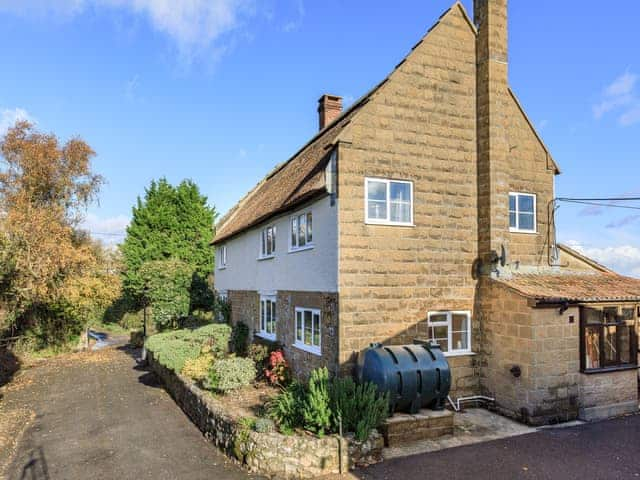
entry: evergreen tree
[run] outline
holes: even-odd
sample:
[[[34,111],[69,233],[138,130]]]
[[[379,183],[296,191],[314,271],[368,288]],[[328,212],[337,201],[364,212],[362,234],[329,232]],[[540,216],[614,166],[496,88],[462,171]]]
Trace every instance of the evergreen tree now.
[[[205,284],[204,280],[212,273],[214,265],[213,247],[209,244],[212,238],[213,224],[217,215],[214,208],[208,206],[206,197],[201,194],[196,184],[189,180],[182,181],[177,187],[168,183],[165,178],[156,181],[152,181],[150,187],[146,189],[144,199],[138,198],[125,240],[121,246],[125,267],[123,283],[125,293],[133,300],[140,301],[143,293],[144,280],[140,270],[145,263],[171,259],[183,262],[193,269],[194,283]]]

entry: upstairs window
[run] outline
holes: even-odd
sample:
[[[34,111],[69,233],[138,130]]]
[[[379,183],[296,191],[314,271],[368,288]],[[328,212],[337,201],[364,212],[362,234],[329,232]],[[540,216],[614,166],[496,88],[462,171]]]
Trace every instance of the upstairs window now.
[[[450,355],[471,353],[471,317],[470,312],[454,312],[445,311],[441,312],[430,312],[428,315],[428,339],[439,344],[442,351],[445,355]]]
[[[385,179],[365,178],[365,222],[370,224],[399,225],[409,226],[413,224],[413,183],[408,181],[390,180]]]
[[[260,258],[269,258],[275,256],[276,246],[276,226],[270,226],[261,230],[261,243]]]
[[[227,264],[227,245],[223,245],[219,247],[218,252],[218,269],[222,269],[226,268]]]
[[[515,232],[536,233],[536,195],[525,193],[509,193],[509,213],[510,231]]]
[[[261,296],[260,303],[260,330],[259,335],[267,339],[272,340],[276,340],[276,296],[270,296]]]
[[[636,368],[637,364],[637,339],[635,330],[636,314],[636,307],[624,307],[620,308],[616,307],[593,308],[581,307],[580,311],[581,349],[581,371],[587,372],[611,369]]]
[[[290,247],[291,251],[312,248],[313,246],[313,222],[312,213],[310,211],[291,217],[291,232]]]

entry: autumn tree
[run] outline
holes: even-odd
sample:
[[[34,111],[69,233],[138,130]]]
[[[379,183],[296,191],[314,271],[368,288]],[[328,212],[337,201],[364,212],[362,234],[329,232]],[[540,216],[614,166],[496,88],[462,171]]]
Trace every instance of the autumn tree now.
[[[0,172],[0,294],[4,303],[12,314],[10,321],[24,320],[34,310],[50,310],[51,306],[59,304],[65,292],[65,281],[84,277],[96,264],[95,247],[77,228],[85,209],[95,198],[103,181],[102,177],[92,172],[90,162],[95,153],[81,138],[73,138],[62,145],[54,134],[46,134],[36,131],[31,123],[21,121],[11,128],[0,142],[1,165]]]
[[[191,307],[200,307],[207,302],[207,279],[213,271],[214,261],[213,249],[210,245],[213,225],[216,215],[215,208],[209,206],[206,197],[200,193],[198,186],[190,180],[186,180],[175,186],[168,183],[166,179],[151,182],[145,193],[144,199],[138,198],[137,204],[133,209],[131,222],[127,230],[127,235],[121,247],[125,268],[123,287],[128,296],[140,302],[142,298],[145,285],[149,287],[148,271],[156,271],[158,263],[164,261],[179,262],[180,281],[175,283],[182,285],[185,265],[192,272],[189,296],[192,302]],[[144,267],[151,262],[152,266]],[[176,305],[176,311],[181,310]]]

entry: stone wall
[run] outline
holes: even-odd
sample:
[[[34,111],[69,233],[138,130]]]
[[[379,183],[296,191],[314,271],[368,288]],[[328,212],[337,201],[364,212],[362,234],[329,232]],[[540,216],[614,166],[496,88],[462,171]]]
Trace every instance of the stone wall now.
[[[310,435],[296,435],[286,436],[279,433],[259,433],[242,426],[240,419],[229,414],[222,403],[207,392],[202,390],[188,378],[176,374],[153,359],[153,354],[149,351],[148,356],[150,368],[161,380],[169,393],[207,439],[231,456],[242,462],[249,470],[258,474],[285,479],[316,478],[326,475],[339,474],[342,466],[344,471],[357,465],[374,463],[382,460],[383,439],[379,433],[373,432],[368,441],[361,443],[348,436],[342,439],[334,435],[320,438]]]
[[[346,128],[338,148],[339,289],[340,295],[340,363],[342,372],[350,372],[355,364],[357,353],[373,342],[392,344],[412,343],[413,339],[427,334],[427,312],[441,310],[469,310],[473,315],[475,282],[471,272],[477,255],[477,207],[475,33],[461,7],[456,4],[413,50]],[[365,224],[364,177],[377,177],[412,181],[414,190],[414,226],[406,227]],[[474,357],[450,358],[456,390],[466,393],[478,393],[478,380],[473,375]]]
[[[579,388],[580,396],[580,419],[589,420],[607,418],[638,411],[638,369],[624,371],[588,374],[581,375]]]

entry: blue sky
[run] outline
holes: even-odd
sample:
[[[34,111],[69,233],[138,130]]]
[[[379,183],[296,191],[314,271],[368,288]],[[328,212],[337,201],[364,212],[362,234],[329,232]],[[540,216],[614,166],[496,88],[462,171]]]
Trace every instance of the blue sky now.
[[[351,103],[385,76],[450,5],[450,0],[379,2],[324,0],[192,0],[188,2],[153,0],[0,0],[0,131],[18,117],[31,118],[42,130],[53,131],[63,138],[80,134],[97,152],[94,168],[109,179],[100,196],[100,205],[90,209],[87,226],[95,232],[122,233],[134,201],[151,179],[165,176],[173,182],[192,177],[221,213],[227,210],[271,168],[294,153],[317,129],[316,101],[322,93],[339,94]],[[623,0],[607,5],[596,2],[510,1],[510,82],[562,169],[555,188],[559,197],[640,196],[640,63],[636,18],[640,18],[640,2]],[[640,211],[563,205],[558,214],[559,238],[619,270],[640,276]],[[462,2],[471,13],[472,1]]]

